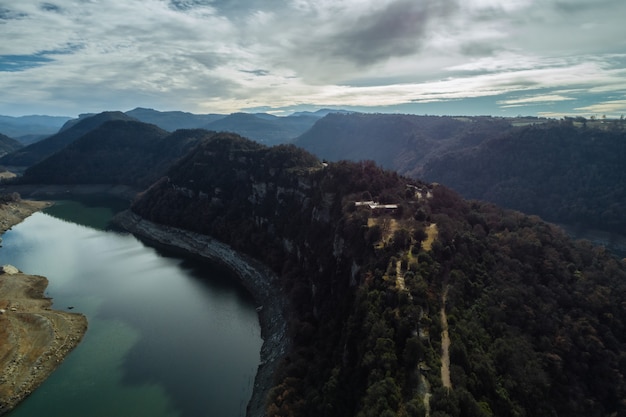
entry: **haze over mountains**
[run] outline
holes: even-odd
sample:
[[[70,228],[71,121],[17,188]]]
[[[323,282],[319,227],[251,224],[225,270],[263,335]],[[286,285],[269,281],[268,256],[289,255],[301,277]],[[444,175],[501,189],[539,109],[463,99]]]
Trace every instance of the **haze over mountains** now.
[[[106,112],[96,115],[85,115],[65,123],[58,133],[36,143],[18,149],[19,144],[4,138],[6,156],[0,157],[0,164],[7,166],[28,167],[35,165],[110,120],[146,122],[145,131],[138,128],[135,138],[144,145],[134,148],[139,154],[150,141],[142,138],[158,126],[164,131],[180,128],[198,128],[210,131],[230,131],[265,144],[293,143],[328,161],[349,160],[372,160],[384,167],[412,177],[446,184],[466,197],[482,199],[540,216],[554,222],[592,227],[613,232],[626,230],[626,175],[621,165],[626,158],[625,142],[626,126],[623,120],[601,120],[567,119],[560,121],[528,117],[515,118],[428,116],[389,114],[364,114],[321,110],[315,113],[304,112],[285,117],[278,117],[267,114],[197,115],[181,112],[165,112],[139,108],[126,112]],[[71,166],[81,166],[81,157],[87,168],[92,158],[87,152],[78,156],[74,149],[72,156],[64,155],[71,165],[49,162],[47,167],[56,166],[54,178],[61,181]],[[41,173],[51,169],[32,169],[26,179],[42,178]],[[122,153],[108,158],[123,161],[134,156]],[[101,132],[90,137],[103,139],[108,133]],[[108,149],[99,149],[99,156],[112,150]],[[76,182],[78,177],[73,176],[69,182]],[[98,178],[87,174],[84,178]]]

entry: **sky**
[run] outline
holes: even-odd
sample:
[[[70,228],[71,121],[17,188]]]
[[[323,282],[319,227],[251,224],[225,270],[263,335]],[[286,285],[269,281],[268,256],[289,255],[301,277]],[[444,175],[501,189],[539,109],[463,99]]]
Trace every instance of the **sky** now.
[[[157,0],[0,0],[0,115],[15,116],[37,114],[71,116],[108,110],[128,110],[138,107],[203,113],[265,112],[284,116],[296,111],[337,108],[368,112],[463,115],[619,117],[626,113],[626,0]]]

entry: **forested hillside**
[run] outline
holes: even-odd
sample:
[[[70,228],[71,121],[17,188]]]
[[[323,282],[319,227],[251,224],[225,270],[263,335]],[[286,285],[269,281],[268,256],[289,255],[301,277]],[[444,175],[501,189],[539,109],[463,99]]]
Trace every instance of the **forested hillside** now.
[[[501,134],[512,128],[511,121],[502,118],[478,117],[425,116],[396,114],[364,114],[360,113],[340,114],[335,113],[328,115],[319,121],[308,131],[296,139],[294,143],[321,158],[332,161],[336,161],[344,159],[356,161],[363,160],[373,160],[385,168],[394,170],[404,175],[416,176],[422,165],[432,157],[450,150],[456,150],[475,146],[483,141]]]
[[[569,240],[561,231],[535,218],[484,203],[465,201],[445,187],[425,184],[379,168],[371,162],[323,164],[313,156],[292,146],[266,147],[230,134],[217,134],[180,160],[165,176],[136,200],[132,210],[150,220],[209,234],[264,262],[280,276],[282,292],[289,300],[289,330],[293,344],[267,401],[268,416],[469,416],[626,416],[626,267],[601,249]]]
[[[18,141],[0,133],[0,156],[2,156],[17,150],[24,146]]]
[[[424,179],[441,182],[459,191],[466,197],[491,201],[500,205],[539,215],[546,220],[562,223],[573,224],[626,233],[626,170],[623,165],[626,160],[626,130],[619,124],[607,122],[608,128],[575,127],[571,120],[536,126],[530,126],[514,130],[497,138],[484,142],[476,148],[454,152],[431,160],[426,165],[422,173]]]
[[[626,126],[622,120],[600,121],[580,119],[553,120],[530,118],[450,117],[374,114],[355,114],[345,115],[331,114],[318,122],[312,129],[294,142],[320,157],[330,160],[371,160],[405,175],[443,184],[456,190],[465,197],[486,200],[503,206],[538,215],[550,221],[623,233],[626,229],[626,172],[623,168],[623,162],[626,158]]]
[[[106,122],[110,120],[135,120],[120,112],[104,112],[97,115],[85,118],[77,122],[70,127],[62,130],[58,133],[47,138],[24,147],[0,158],[0,164],[10,166],[28,167],[42,161],[56,152],[62,149],[77,139]]]
[[[179,130],[171,134],[153,125],[135,121],[116,120],[107,122],[78,139],[50,157],[26,170],[19,182],[39,184],[122,184],[140,187],[146,187],[165,174],[170,165],[178,158],[184,155],[201,141],[214,134],[203,130]]]

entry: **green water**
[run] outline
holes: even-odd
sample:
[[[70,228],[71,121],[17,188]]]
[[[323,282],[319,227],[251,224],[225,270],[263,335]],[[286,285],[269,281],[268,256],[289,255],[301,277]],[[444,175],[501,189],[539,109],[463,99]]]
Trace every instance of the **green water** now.
[[[207,266],[163,254],[143,244],[130,235],[104,230],[110,216],[119,208],[104,203],[61,201],[47,213],[36,213],[3,235],[3,246],[0,250],[0,264],[12,264],[26,273],[44,275],[51,281],[46,293],[54,299],[53,309],[71,308],[88,316],[89,328],[83,340],[46,382],[12,412],[9,417],[35,416],[92,417],[149,417],[243,416],[251,393],[262,341],[254,304],[248,294],[228,276]]]

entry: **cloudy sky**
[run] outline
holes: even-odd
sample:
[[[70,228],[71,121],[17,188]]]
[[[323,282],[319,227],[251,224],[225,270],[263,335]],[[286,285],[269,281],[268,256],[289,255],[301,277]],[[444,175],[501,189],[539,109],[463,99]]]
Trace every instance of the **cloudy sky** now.
[[[472,114],[562,116],[571,115],[619,117],[626,112],[626,0],[49,0],[0,0],[0,115],[42,114],[75,116],[80,113],[148,107],[160,110],[182,110],[196,113],[267,112],[278,114],[328,107],[374,112],[395,112],[425,114]]]

